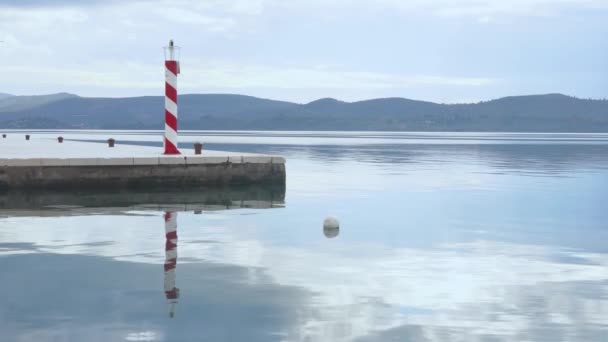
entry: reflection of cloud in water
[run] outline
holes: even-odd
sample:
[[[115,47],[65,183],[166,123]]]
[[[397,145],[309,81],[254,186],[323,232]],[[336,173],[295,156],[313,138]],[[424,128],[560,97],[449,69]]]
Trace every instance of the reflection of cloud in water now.
[[[180,231],[180,254],[186,262],[179,265],[181,274],[192,275],[183,268],[198,267],[201,262],[233,265],[244,270],[238,281],[244,286],[261,286],[272,283],[301,288],[314,294],[290,319],[299,321],[295,326],[291,325],[289,334],[313,341],[344,341],[359,337],[383,339],[396,332],[410,331],[431,341],[455,340],[480,341],[493,335],[495,340],[519,340],[534,336],[533,340],[544,340],[538,336],[580,336],[600,331],[608,325],[608,258],[606,254],[583,252],[569,249],[485,241],[442,245],[431,249],[393,248],[378,245],[350,242],[346,245],[337,240],[337,244],[302,247],[268,244],[244,232],[212,226],[200,228],[184,218]],[[10,239],[16,242],[34,241],[41,252],[59,236],[70,242],[65,249],[51,249],[55,253],[83,253],[83,242],[107,241],[107,236],[113,236],[115,242],[112,246],[88,244],[87,253],[142,263],[164,263],[164,255],[158,249],[158,232],[152,232],[144,222],[148,217],[109,217],[104,217],[103,230],[95,226],[96,217],[62,218],[57,227],[48,228],[48,221],[33,219],[22,221],[22,229],[11,233]],[[187,243],[198,240],[211,240],[219,243]],[[193,279],[181,283],[180,289],[193,284]],[[263,292],[262,298],[274,297],[273,292]],[[216,271],[207,275],[226,277]],[[112,228],[132,225],[132,229]],[[153,221],[158,225],[157,215]]]
[[[608,258],[602,254],[585,254],[585,258],[592,260],[595,265],[561,264],[548,261],[546,256],[553,251],[548,248],[482,241],[474,243],[450,246],[428,251],[404,249],[391,251],[373,251],[354,259],[320,253],[308,253],[299,250],[300,256],[289,250],[275,251],[270,259],[284,260],[280,265],[269,266],[269,271],[280,283],[304,286],[321,296],[316,303],[323,315],[316,332],[327,333],[344,324],[350,325],[352,337],[365,335],[375,331],[396,329],[402,325],[421,328],[413,329],[432,341],[458,340],[473,341],[483,336],[497,335],[496,340],[524,340],[532,331],[552,331],[560,336],[602,331],[608,324]],[[370,295],[378,295],[378,300],[385,305],[367,306],[357,300]],[[582,296],[571,284],[585,284],[594,296]],[[552,320],[538,321],[539,312],[553,320],[562,319],[565,323],[555,326]],[[409,307],[427,310],[419,313],[400,310]],[[384,341],[388,335],[379,334],[375,340]],[[345,332],[339,327],[337,334]],[[556,339],[541,339],[550,342]]]
[[[130,333],[125,337],[126,342],[127,341],[151,341],[160,340],[155,332],[151,331],[142,331],[144,332]]]

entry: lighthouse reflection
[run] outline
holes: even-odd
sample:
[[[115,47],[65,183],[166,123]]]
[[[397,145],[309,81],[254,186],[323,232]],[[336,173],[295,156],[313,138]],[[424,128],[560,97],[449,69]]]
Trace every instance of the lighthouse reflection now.
[[[164,275],[164,291],[168,306],[169,313],[169,317],[173,318],[175,315],[176,307],[179,297],[179,290],[176,286],[177,247],[177,212],[165,212],[164,218],[165,226],[165,252]]]

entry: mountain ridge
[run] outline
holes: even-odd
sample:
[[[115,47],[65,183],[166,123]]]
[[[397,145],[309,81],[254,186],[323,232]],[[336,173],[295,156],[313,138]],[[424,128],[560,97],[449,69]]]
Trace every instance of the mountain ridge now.
[[[562,94],[552,93],[535,95],[511,96],[474,103],[446,104],[395,97],[348,102],[330,98],[323,98],[306,103],[295,103],[235,94],[186,94],[178,96],[180,129],[305,130],[385,130],[412,131],[497,131],[598,132],[608,132],[608,101],[582,99]],[[149,96],[114,98],[84,97],[66,93],[36,96],[14,96],[0,99],[0,128],[75,128],[106,129],[162,129],[164,117],[164,96]]]
[[[55,102],[63,99],[79,97],[77,95],[63,92],[59,93],[42,95],[18,95],[20,96],[0,93],[0,112],[13,111],[20,111]]]

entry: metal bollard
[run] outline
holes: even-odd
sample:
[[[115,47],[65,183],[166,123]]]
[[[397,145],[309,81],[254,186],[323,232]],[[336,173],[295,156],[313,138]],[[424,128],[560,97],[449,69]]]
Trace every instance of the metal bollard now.
[[[202,143],[197,142],[197,143],[194,144],[194,148],[195,152],[196,155],[200,155],[202,152],[202,147],[203,147]]]
[[[108,138],[108,146],[110,147],[114,147],[115,143],[115,139],[114,138],[110,138],[109,140]]]
[[[57,139],[59,143],[62,143],[64,139],[62,136],[59,136]]]
[[[29,141],[30,139],[30,135],[27,135],[26,133],[25,138],[25,139]]]

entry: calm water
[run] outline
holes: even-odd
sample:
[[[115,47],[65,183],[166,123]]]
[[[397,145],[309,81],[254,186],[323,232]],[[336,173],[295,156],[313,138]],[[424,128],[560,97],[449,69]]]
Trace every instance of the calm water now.
[[[204,141],[205,148],[280,154],[288,158],[286,193],[263,189],[238,189],[200,194],[160,194],[0,195],[0,303],[0,341],[543,341],[608,341],[608,134],[489,134],[257,132],[190,132],[180,140],[188,147],[194,141]],[[63,134],[67,139],[105,140],[110,133],[121,143],[156,144],[157,134],[121,132]],[[341,231],[323,231],[322,220],[332,214],[341,220]]]

